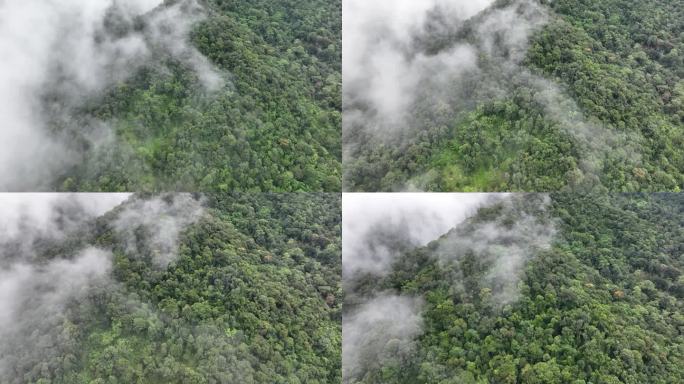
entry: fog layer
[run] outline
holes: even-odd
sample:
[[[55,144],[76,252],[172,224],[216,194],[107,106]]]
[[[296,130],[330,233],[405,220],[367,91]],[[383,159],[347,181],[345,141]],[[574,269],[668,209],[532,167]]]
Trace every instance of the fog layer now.
[[[345,275],[350,277],[358,273],[371,273],[381,275],[388,271],[395,257],[399,256],[401,251],[414,247],[424,245],[444,234],[474,213],[478,207],[492,199],[499,198],[504,195],[470,194],[407,193],[395,194],[382,194],[348,193],[343,196],[343,268]]]
[[[422,319],[419,314],[422,303],[419,298],[389,294],[380,294],[353,311],[346,313],[343,318],[343,341],[342,350],[343,382],[347,383],[361,378],[364,371],[389,365],[401,366],[402,362],[410,357],[416,347],[414,338],[420,334],[422,327]]]
[[[138,199],[127,205],[118,215],[114,222],[114,227],[117,235],[125,245],[127,252],[135,257],[139,257],[146,254],[146,250],[151,250],[152,261],[158,266],[164,268],[176,257],[180,232],[198,220],[203,212],[203,208],[200,201],[188,194],[171,194],[165,196],[148,199]]]
[[[25,383],[25,378],[40,376],[40,372],[30,372],[42,362],[53,361],[55,356],[65,356],[70,365],[76,361],[78,341],[82,330],[71,323],[81,316],[91,317],[102,297],[119,291],[121,297],[126,297],[126,291],[113,279],[114,259],[113,251],[123,249],[131,259],[144,259],[148,257],[157,268],[164,268],[177,254],[180,233],[197,220],[203,211],[200,201],[188,194],[182,194],[143,198],[126,194],[0,194],[0,383]],[[113,244],[99,244],[93,236],[101,231],[113,231]],[[138,311],[147,306],[134,297],[130,297],[131,311]]]
[[[561,134],[569,136],[576,145],[578,159],[576,180],[589,187],[599,185],[605,155],[609,153],[632,165],[638,165],[640,158],[638,139],[586,117],[562,86],[537,74],[524,63],[533,35],[540,30],[554,17],[546,6],[535,0],[488,1],[431,0],[427,1],[376,1],[350,0],[344,2],[343,29],[343,133],[346,188],[358,189],[363,177],[376,177],[374,160],[383,159],[378,153],[390,156],[408,156],[404,167],[408,166],[411,151],[424,156],[424,149],[416,149],[439,137],[450,137],[458,122],[477,107],[498,100],[504,100],[520,89],[529,89],[535,101],[542,107],[544,116]],[[432,180],[428,169],[419,169],[407,180],[397,180],[392,190],[431,190]],[[384,164],[377,164],[377,168],[383,169]]]
[[[131,77],[143,66],[159,67],[164,56],[169,56],[190,67],[209,90],[221,87],[222,79],[203,56],[189,44],[189,31],[205,14],[197,0],[184,0],[162,5],[162,0],[34,0],[34,1],[0,1],[0,143],[0,191],[25,191],[52,190],[51,183],[56,175],[78,162],[84,147],[76,144],[82,140],[93,148],[111,144],[112,133],[107,123],[82,117],[76,118],[76,110],[111,87]]]
[[[420,295],[421,286],[447,286],[450,295],[457,298],[477,296],[492,310],[497,310],[518,300],[520,283],[527,263],[542,252],[550,248],[555,235],[555,224],[546,211],[551,199],[547,195],[461,194],[423,194],[346,194],[343,198],[343,277],[346,299],[343,320],[343,379],[345,383],[362,382],[366,374],[379,371],[383,368],[408,366],[419,347],[418,338],[423,334],[423,299]],[[427,271],[426,276],[438,276],[438,281],[404,281],[414,273]],[[408,287],[409,295],[401,288],[406,282]]]

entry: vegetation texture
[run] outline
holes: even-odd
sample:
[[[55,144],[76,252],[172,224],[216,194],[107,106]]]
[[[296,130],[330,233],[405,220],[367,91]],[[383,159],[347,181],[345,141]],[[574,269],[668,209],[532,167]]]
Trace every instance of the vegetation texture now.
[[[199,1],[207,17],[192,27],[189,40],[224,79],[226,83],[218,89],[206,90],[194,72],[174,56],[160,51],[155,56],[156,62],[145,65],[130,78],[80,107],[73,119],[105,121],[111,128],[116,139],[95,148],[76,128],[73,141],[83,141],[83,159],[57,179],[55,188],[67,191],[262,191],[269,192],[292,191],[338,192],[341,187],[341,6],[339,1],[311,0],[246,1],[207,0]],[[139,25],[117,25],[115,20],[105,21],[114,25],[109,33],[124,34],[130,29],[145,28],[143,18]]]
[[[0,383],[99,383],[103,384],[156,383],[200,384],[237,383],[332,383],[341,381],[341,302],[340,199],[338,195],[304,194],[289,195],[269,194],[228,195],[219,194],[202,196],[204,208],[201,217],[180,233],[174,259],[164,268],[153,262],[164,249],[160,241],[151,241],[147,226],[129,226],[133,238],[123,241],[117,229],[116,217],[142,197],[134,197],[118,208],[76,230],[59,242],[42,245],[39,239],[34,245],[40,251],[37,262],[47,266],[53,260],[63,258],[86,245],[110,250],[113,258],[110,274],[81,294],[78,300],[72,299],[51,328],[43,329],[38,325],[29,327],[17,349],[0,351]],[[37,338],[44,341],[42,345],[26,345]],[[29,323],[40,324],[44,319],[25,319]],[[161,196],[161,200],[172,200],[173,196]],[[33,294],[36,298],[41,291],[39,286]]]
[[[645,191],[679,191],[684,185],[684,156],[681,150],[684,136],[684,44],[682,32],[683,8],[681,2],[664,0],[637,2],[630,0],[558,0],[554,1],[497,1],[494,8],[540,5],[549,13],[545,25],[531,35],[526,54],[517,70],[508,73],[499,63],[511,52],[503,52],[503,58],[480,56],[477,65],[484,76],[431,93],[446,92],[452,96],[439,110],[434,107],[434,100],[428,97],[410,107],[412,134],[374,140],[357,127],[344,128],[350,155],[345,160],[345,191],[390,191],[416,188],[433,191],[510,191],[549,192],[564,189],[624,192]],[[491,9],[464,24],[461,29],[446,36],[421,37],[431,42],[420,50],[431,54],[464,41],[474,41],[483,30],[478,23]],[[494,82],[501,88],[497,93],[475,95],[485,82]],[[495,41],[506,41],[505,32]],[[510,24],[526,22],[520,18]]]
[[[381,335],[392,327],[386,324],[365,335],[365,339],[382,341],[376,348],[378,358],[361,355],[360,362],[345,378],[345,383],[530,383],[559,384],[678,383],[684,381],[684,263],[682,258],[684,198],[677,194],[651,195],[582,196],[557,194],[545,203],[539,196],[518,196],[513,204],[498,203],[481,209],[479,213],[443,237],[422,248],[406,251],[383,281],[361,276],[356,282],[345,311],[380,292],[392,292],[396,295],[420,297],[421,327],[413,339],[407,340],[400,333],[388,339]],[[538,225],[556,228],[552,242],[533,251],[518,240],[530,233],[530,216],[535,216]],[[524,267],[517,274],[515,267],[500,274],[500,268],[513,264],[526,248]],[[467,242],[486,232],[490,241]]]

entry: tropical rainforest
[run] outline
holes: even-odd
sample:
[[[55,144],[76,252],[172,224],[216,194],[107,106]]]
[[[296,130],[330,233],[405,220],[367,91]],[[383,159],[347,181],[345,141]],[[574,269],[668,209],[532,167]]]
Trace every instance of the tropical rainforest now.
[[[0,80],[14,95],[5,95],[16,102],[8,108],[2,128],[5,171],[0,170],[0,188],[6,191],[229,191],[274,192],[289,191],[340,192],[341,184],[341,2],[320,0],[209,0],[87,1],[79,0],[60,8],[45,2],[31,10],[20,4],[2,4],[8,18],[27,20],[26,24],[16,23],[0,34],[20,57],[1,66],[9,75]],[[35,24],[41,27],[36,33],[27,32],[27,41],[12,38],[19,27]],[[25,61],[36,63],[37,68],[26,69]]]
[[[381,278],[376,274],[358,274],[348,277],[344,319],[345,336],[360,340],[353,356],[344,355],[344,383],[529,383],[560,384],[679,383],[684,381],[684,264],[682,254],[684,197],[679,194],[621,194],[596,196],[558,193],[551,195],[517,195],[484,205],[474,214],[446,234],[422,247],[402,247],[391,236],[381,235],[373,241],[394,244],[400,254]]]
[[[104,214],[91,216],[76,199],[60,199],[42,216],[29,220],[22,214],[13,235],[3,235],[0,265],[0,329],[0,383],[72,383],[148,383],[332,383],[341,381],[341,304],[340,195],[304,194],[205,194],[133,195]]]
[[[380,101],[363,96],[369,88],[358,87],[345,68],[344,189],[351,191],[387,191],[410,190],[445,191],[507,191],[548,192],[561,190],[634,192],[639,191],[679,191],[684,184],[684,156],[681,149],[684,136],[684,46],[683,33],[684,7],[681,1],[583,0],[527,0],[475,1],[483,4],[482,11],[464,21],[446,11],[445,1],[431,1],[434,5],[409,33],[381,37],[397,45],[401,63],[410,62],[408,70],[393,81],[408,84],[398,89],[396,85],[372,88]],[[402,92],[416,94],[415,98],[385,112],[387,103]],[[382,78],[369,80],[370,75],[362,74],[365,83],[382,83]],[[382,63],[393,60],[391,55],[376,59]],[[419,11],[404,17],[418,19]],[[467,46],[468,50],[454,51],[455,47]],[[376,49],[381,55],[388,50]]]
[[[132,80],[119,86],[90,108],[97,118],[116,118],[118,132],[133,150],[127,161],[113,161],[110,157],[88,159],[61,180],[60,190],[130,190],[176,188],[203,191],[340,191],[341,175],[340,128],[341,124],[340,3],[335,1],[231,1],[213,0],[206,3],[209,14],[191,33],[192,43],[219,69],[229,74],[229,88],[207,98],[198,97],[197,85],[185,69],[170,62],[170,72],[142,71]],[[128,154],[117,151],[108,155],[118,159]]]

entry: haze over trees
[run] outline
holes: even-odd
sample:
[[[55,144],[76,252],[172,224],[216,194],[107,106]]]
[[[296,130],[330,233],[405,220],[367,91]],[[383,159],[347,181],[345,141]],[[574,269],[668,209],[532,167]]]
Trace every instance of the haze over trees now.
[[[415,3],[408,1],[382,1],[373,6],[350,0],[344,21],[344,40],[357,42],[344,57],[344,189],[350,191],[390,191],[411,190],[448,191],[679,191],[684,184],[684,159],[681,149],[684,136],[682,12],[681,3],[669,1],[636,2],[629,0],[577,1],[512,0],[463,2],[444,0]]]
[[[465,200],[462,207],[479,207],[478,211],[433,241],[423,240],[419,246],[395,246],[385,269],[372,269],[361,263],[344,263],[357,273],[345,275],[343,383],[548,383],[675,383],[684,381],[684,262],[682,258],[684,198],[679,194],[580,195],[559,193],[550,195],[512,195],[474,204]],[[387,231],[369,231],[365,237],[366,249],[378,249],[378,244],[398,244],[393,239],[421,232],[420,226],[406,226]],[[345,228],[348,220],[360,220],[345,214]]]
[[[0,206],[5,220],[0,243],[0,383],[104,383],[328,383],[341,381],[341,306],[340,195],[290,194],[176,194],[154,195],[39,195],[8,202],[9,196],[0,196]]]
[[[4,2],[0,7],[0,43],[9,51],[8,59],[0,63],[0,113],[0,190],[7,191],[316,191],[339,191],[341,182],[341,31],[340,2],[317,0],[238,1],[210,0],[75,0],[65,4],[44,0],[36,2]]]

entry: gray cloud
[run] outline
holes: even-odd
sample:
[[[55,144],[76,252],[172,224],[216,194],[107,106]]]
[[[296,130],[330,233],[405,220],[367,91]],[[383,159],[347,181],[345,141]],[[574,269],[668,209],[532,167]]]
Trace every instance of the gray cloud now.
[[[158,314],[135,296],[130,296],[111,276],[113,255],[111,250],[85,245],[78,241],[81,235],[91,233],[94,222],[104,214],[131,257],[141,257],[149,251],[153,261],[159,268],[166,265],[176,256],[180,233],[202,215],[201,203],[188,194],[169,195],[150,198],[133,197],[129,194],[0,194],[0,383],[19,384],[45,376],[39,369],[60,370],[61,360],[54,360],[57,355],[72,362],[76,361],[78,331],[71,322],[76,318],[92,313],[95,303],[93,298],[99,295],[114,294],[122,308],[133,313],[144,314],[158,329],[162,326]]]
[[[356,278],[368,273],[383,276],[391,271],[392,263],[406,251],[424,245],[440,237],[475,213],[477,208],[493,200],[501,199],[504,195],[470,194],[441,194],[419,193],[384,194],[351,193],[343,195],[343,279],[347,297],[343,319],[343,383],[360,382],[366,373],[388,366],[401,366],[416,349],[416,337],[422,333],[422,318],[420,314],[423,303],[422,298],[397,294],[388,290],[366,296],[356,290]]]
[[[573,137],[579,145],[579,149],[583,152],[578,166],[583,178],[588,178],[584,184],[597,185],[601,182],[598,178],[602,171],[604,154],[610,153],[613,157],[618,158],[625,164],[636,166],[641,163],[641,154],[639,148],[642,144],[636,135],[621,131],[610,129],[598,121],[589,119],[583,114],[577,103],[564,92],[558,85],[538,76],[530,75],[529,83],[538,91],[533,97],[545,108],[546,117],[558,124],[560,129]]]
[[[535,257],[539,252],[550,248],[556,232],[554,221],[543,217],[550,200],[547,195],[528,196],[514,195],[510,198],[501,200],[502,210],[494,220],[470,222],[449,232],[434,252],[435,257],[439,259],[443,266],[450,264],[457,263],[469,254],[486,266],[486,273],[483,277],[483,285],[490,289],[495,304],[506,304],[516,301],[518,297],[518,285],[526,263]],[[523,198],[529,200],[536,199],[536,206],[524,206]],[[452,283],[459,285],[463,276],[461,270]]]
[[[547,16],[543,9],[535,3],[519,2],[502,9],[487,10],[495,2],[488,0],[465,2],[438,0],[414,2],[410,1],[390,1],[366,2],[355,0],[346,2],[343,17],[343,50],[344,70],[343,74],[346,127],[350,131],[359,123],[377,139],[382,139],[387,135],[397,135],[410,129],[416,100],[425,105],[432,104],[435,113],[441,109],[459,107],[457,103],[477,96],[460,94],[460,88],[471,86],[473,78],[477,78],[479,87],[491,93],[490,87],[500,91],[499,85],[480,78],[483,57],[495,58],[509,67],[517,67],[524,57],[530,35],[547,21]]]
[[[409,358],[411,354],[415,349],[415,338],[422,332],[422,319],[420,312],[422,305],[422,299],[406,296],[401,296],[388,293],[383,293],[369,300],[359,307],[351,311],[347,311],[343,317],[343,383],[349,383],[356,382],[362,379],[365,372],[390,365],[401,367],[403,361]]]
[[[176,3],[172,6],[159,8],[150,14],[146,30],[144,31],[147,42],[154,48],[160,48],[193,69],[203,86],[210,92],[220,89],[225,83],[223,76],[188,40],[193,26],[206,18],[205,10],[198,0],[185,0]]]
[[[469,72],[477,68],[477,50],[469,44],[459,44],[435,54],[429,54],[416,48],[416,37],[427,33],[426,28],[434,13],[446,14],[456,24],[461,23],[489,6],[492,0],[461,2],[441,0],[419,1],[402,0],[398,1],[383,0],[370,2],[359,0],[343,1],[343,98],[345,105],[345,120],[348,127],[357,123],[355,117],[364,118],[374,117],[366,127],[380,137],[404,128],[406,116],[421,89],[428,89],[437,93]],[[359,103],[370,109],[364,113],[354,107]]]
[[[90,194],[86,193],[70,194],[25,194],[3,193],[0,197],[0,267],[8,266],[18,261],[33,262],[37,254],[36,248],[49,248],[52,242],[64,239],[87,223],[125,201],[131,195],[125,193],[115,194]]]
[[[358,273],[370,273],[382,275],[389,270],[392,262],[404,249],[424,245],[442,235],[474,213],[477,208],[498,195],[478,194],[429,194],[417,193],[383,194],[350,193],[343,196],[343,267],[345,276],[352,276]]]
[[[448,127],[479,104],[505,98],[521,87],[532,89],[535,100],[545,109],[545,117],[556,123],[557,127],[575,141],[580,154],[578,182],[591,186],[599,184],[605,154],[617,155],[629,164],[636,165],[640,162],[639,146],[636,138],[586,118],[578,106],[560,85],[533,73],[523,65],[532,35],[550,21],[552,17],[546,7],[535,1],[526,0],[461,2],[454,0],[364,2],[360,0],[346,1],[344,18],[343,129],[345,180],[355,173],[354,162],[359,158],[364,165],[374,158],[374,148],[397,149],[426,140],[425,132]],[[415,190],[425,189],[432,181],[430,173],[413,175],[412,179],[392,188]]]
[[[28,228],[40,233],[44,236],[54,237],[69,230],[78,222],[83,222],[103,214],[120,204],[130,197],[131,193],[59,193],[1,193],[0,198],[0,212],[2,212],[2,220],[0,220],[0,231],[2,239],[14,238],[25,235]]]
[[[366,375],[386,367],[402,367],[409,363],[418,346],[417,339],[423,333],[422,298],[388,291],[382,283],[375,286],[366,279],[356,280],[357,275],[368,273],[383,276],[392,270],[392,262],[407,252],[437,239],[437,243],[430,244],[426,252],[437,261],[444,275],[444,280],[436,283],[447,283],[454,296],[474,294],[466,291],[466,280],[475,280],[481,290],[473,293],[496,308],[515,302],[519,296],[518,286],[527,263],[541,252],[550,248],[556,232],[554,220],[550,218],[547,211],[551,200],[548,195],[466,194],[424,194],[345,194],[343,201],[343,259],[346,303],[343,318],[343,379],[345,383],[362,382]],[[474,273],[464,269],[460,263],[470,257],[470,263],[476,265]],[[397,247],[397,243],[403,241],[405,246]]]
[[[80,300],[93,292],[98,284],[108,281],[108,276],[111,266],[111,257],[108,251],[92,248],[86,248],[70,259],[58,259],[39,265],[33,265],[18,263],[7,269],[0,269],[0,341],[0,383],[24,383],[23,377],[20,373],[51,356],[69,350],[70,345],[60,342],[67,323],[66,310],[71,302]]]
[[[210,91],[220,88],[223,83],[221,76],[199,52],[189,44],[188,34],[192,26],[204,17],[203,9],[196,0],[184,0],[162,6],[162,0],[70,0],[66,1],[40,0],[31,2],[11,1],[0,2],[0,99],[0,191],[49,190],[55,174],[78,162],[81,149],[75,146],[71,135],[74,131],[94,147],[111,144],[110,126],[104,122],[73,118],[73,110],[99,94],[112,85],[126,80],[143,65],[157,66],[161,55],[170,55],[193,69],[204,86]],[[70,129],[59,129],[55,129],[55,125]]]
[[[201,202],[190,194],[184,193],[182,194],[173,194],[147,199],[138,199],[130,202],[117,216],[113,223],[117,236],[124,242],[127,252],[137,257],[146,254],[145,249],[150,249],[153,263],[164,269],[177,255],[177,251],[180,234],[185,228],[199,220],[204,211]],[[144,237],[140,237],[141,229],[144,233]]]

